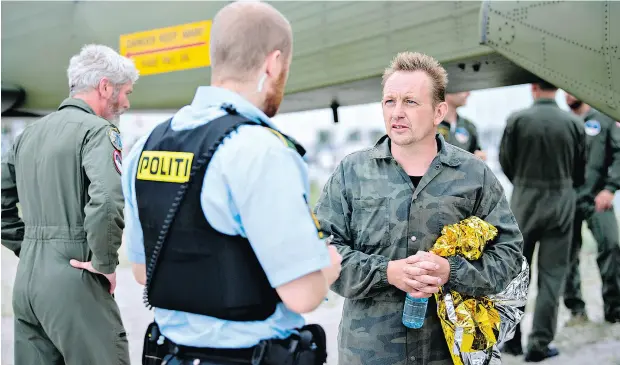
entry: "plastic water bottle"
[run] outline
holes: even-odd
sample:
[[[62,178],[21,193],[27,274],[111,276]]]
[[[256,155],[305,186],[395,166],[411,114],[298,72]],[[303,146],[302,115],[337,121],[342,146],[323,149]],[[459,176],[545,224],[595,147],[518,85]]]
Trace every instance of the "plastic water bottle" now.
[[[428,302],[428,298],[415,298],[411,296],[407,293],[402,317],[402,321],[403,325],[409,328],[418,329],[422,327],[424,323]]]

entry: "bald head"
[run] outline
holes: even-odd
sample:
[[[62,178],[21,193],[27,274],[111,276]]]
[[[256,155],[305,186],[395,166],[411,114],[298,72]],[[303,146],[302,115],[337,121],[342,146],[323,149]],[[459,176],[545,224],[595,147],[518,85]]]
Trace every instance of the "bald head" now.
[[[221,9],[214,18],[211,31],[210,50],[212,73],[212,80],[222,81],[229,80],[244,82],[251,80],[263,65],[268,55],[277,50],[281,52],[284,59],[288,59],[292,50],[292,30],[290,24],[284,16],[270,5],[260,2],[234,2]]]

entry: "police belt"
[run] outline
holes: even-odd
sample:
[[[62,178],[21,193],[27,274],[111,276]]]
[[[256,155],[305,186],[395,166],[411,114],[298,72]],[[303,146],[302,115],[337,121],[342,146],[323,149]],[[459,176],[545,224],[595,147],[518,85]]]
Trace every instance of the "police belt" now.
[[[159,327],[153,322],[147,331],[143,356],[143,364],[147,365],[154,364],[160,364],[166,354],[182,358],[196,358],[203,360],[232,362],[240,364],[263,365],[320,365],[325,363],[327,359],[326,346],[326,338],[324,330],[318,324],[307,325],[299,329],[299,334],[294,334],[285,339],[275,339],[263,340],[253,347],[237,349],[213,348],[202,348],[179,345],[159,333]],[[159,339],[159,345],[154,347],[148,343],[154,344]],[[149,336],[149,332],[153,334],[158,333],[154,336]]]
[[[250,348],[233,349],[219,348],[202,348],[179,345],[167,339],[168,354],[185,358],[190,358],[194,357],[207,360],[223,360],[243,364],[253,364],[253,360],[259,364],[260,364],[261,352],[261,346],[257,345]]]

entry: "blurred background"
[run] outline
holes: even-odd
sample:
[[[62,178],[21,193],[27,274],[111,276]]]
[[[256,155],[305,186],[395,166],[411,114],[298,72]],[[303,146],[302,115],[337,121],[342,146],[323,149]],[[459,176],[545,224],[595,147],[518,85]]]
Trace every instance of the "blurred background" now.
[[[449,72],[449,92],[472,91],[466,104],[457,111],[477,126],[481,145],[488,155],[488,164],[504,186],[508,199],[512,190],[498,163],[498,148],[508,114],[532,104],[529,83],[540,76],[620,121],[620,86],[620,2],[608,1],[293,1],[273,1],[274,5],[291,21],[295,42],[291,72],[280,114],[272,120],[285,133],[298,140],[306,149],[312,188],[311,204],[315,203],[323,185],[343,156],[374,144],[385,131],[379,100],[381,96],[380,75],[398,51],[420,51],[436,57]],[[54,110],[68,94],[66,71],[69,59],[86,43],[103,43],[134,59],[142,75],[130,97],[132,109],[121,117],[120,126],[125,154],[136,141],[183,106],[190,103],[197,86],[209,84],[208,42],[211,17],[227,2],[203,1],[3,1],[1,5],[2,95],[1,151],[3,155],[28,124]],[[555,342],[562,354],[544,363],[578,365],[583,364],[620,365],[620,324],[606,324],[603,319],[600,276],[596,264],[596,245],[589,230],[583,225],[584,245],[581,254],[582,286],[590,323],[574,327],[564,327],[569,314],[562,303]],[[142,304],[142,287],[133,280],[125,249],[121,246],[116,297],[129,338],[132,363],[140,364],[144,332],[153,315]],[[1,365],[13,365],[13,323],[11,297],[18,259],[7,248],[1,247]],[[305,318],[323,325],[328,333],[328,365],[337,365],[337,333],[344,300],[331,292],[328,301]],[[531,327],[532,305],[528,305],[522,324],[525,337]],[[536,297],[536,271],[534,267],[529,299]],[[505,355],[503,364],[520,365],[522,359]],[[561,108],[568,109],[561,89],[556,98]],[[154,39],[160,50],[146,45],[145,38]],[[170,45],[160,44],[162,39],[174,39]],[[143,44],[134,50],[127,51],[130,44]],[[160,36],[175,33],[179,38]],[[164,51],[168,45],[177,50]]]
[[[315,203],[323,185],[341,159],[353,151],[372,146],[385,132],[380,102],[339,108],[339,124],[333,124],[331,108],[278,115],[272,120],[283,132],[298,140],[308,151],[307,156],[312,188],[311,204]],[[555,343],[562,351],[561,356],[544,362],[551,364],[587,364],[594,358],[598,365],[620,365],[620,324],[610,325],[604,323],[600,286],[600,277],[596,264],[596,244],[585,224],[581,265],[584,295],[586,299],[588,314],[593,323],[584,326],[565,328],[558,333]],[[488,164],[502,183],[509,199],[512,187],[501,171],[498,160],[498,149],[507,116],[514,111],[527,107],[533,102],[528,84],[490,89],[472,91],[466,105],[458,109],[459,113],[476,124],[483,148],[488,154]],[[152,313],[144,307],[141,300],[142,288],[133,279],[124,246],[120,249],[121,260],[116,296],[129,335],[132,363],[140,363],[142,339],[146,326],[152,319]],[[12,324],[11,293],[17,262],[17,258],[3,246],[1,250],[2,289],[1,293],[2,309],[2,365],[12,365]],[[329,365],[336,365],[337,353],[337,333],[342,307],[343,299],[330,291],[330,300],[314,312],[306,316],[308,321],[321,323],[327,329],[329,344]],[[120,125],[125,151],[138,139],[159,123],[170,117],[173,113],[141,112],[129,112],[121,117]],[[2,144],[3,154],[13,139],[31,119],[24,118],[2,122]],[[559,326],[563,328],[569,313],[561,303]],[[531,324],[531,304],[523,321],[526,334]],[[522,359],[504,355],[504,364],[520,364]],[[557,93],[557,102],[563,109],[567,109],[563,91]],[[535,297],[536,287],[535,283],[530,290],[530,299]],[[616,195],[616,208],[620,198]]]

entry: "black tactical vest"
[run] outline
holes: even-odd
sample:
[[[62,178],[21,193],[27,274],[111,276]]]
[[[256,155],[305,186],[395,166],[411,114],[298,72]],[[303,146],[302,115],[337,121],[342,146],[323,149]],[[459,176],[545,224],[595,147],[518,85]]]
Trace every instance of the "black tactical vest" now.
[[[144,235],[147,271],[147,285],[145,289],[145,299],[150,306],[205,315],[226,320],[243,321],[263,320],[273,314],[280,298],[270,284],[248,240],[240,236],[230,236],[216,231],[205,219],[200,200],[203,180],[213,154],[226,136],[243,124],[256,124],[237,114],[233,108],[225,107],[229,114],[194,129],[181,131],[173,131],[168,120],[154,129],[146,142],[139,160],[135,183],[136,194],[139,216]]]

